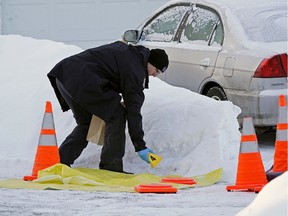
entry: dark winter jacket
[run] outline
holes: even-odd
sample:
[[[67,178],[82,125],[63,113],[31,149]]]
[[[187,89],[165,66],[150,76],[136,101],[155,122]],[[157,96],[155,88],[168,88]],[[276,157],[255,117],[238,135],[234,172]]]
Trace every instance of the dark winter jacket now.
[[[56,78],[60,81],[75,102],[79,104],[89,112],[105,120],[109,119],[121,101],[120,93],[122,94],[127,114],[129,133],[136,151],[138,151],[146,148],[143,138],[144,134],[142,127],[142,116],[140,111],[144,101],[144,85],[145,79],[148,79],[147,65],[150,52],[149,49],[142,46],[136,46],[128,45],[119,41],[113,43],[95,48],[89,49],[80,53],[67,58],[58,63],[47,75],[53,87],[63,111],[69,110],[68,105],[62,97],[56,85]]]

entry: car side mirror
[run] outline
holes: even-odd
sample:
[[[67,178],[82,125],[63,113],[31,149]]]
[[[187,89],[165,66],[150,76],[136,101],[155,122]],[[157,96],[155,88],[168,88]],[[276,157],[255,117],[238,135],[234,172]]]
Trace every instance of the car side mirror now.
[[[125,31],[125,32],[123,36],[123,40],[127,42],[129,42],[136,43],[139,39],[139,31],[137,30],[129,30]]]

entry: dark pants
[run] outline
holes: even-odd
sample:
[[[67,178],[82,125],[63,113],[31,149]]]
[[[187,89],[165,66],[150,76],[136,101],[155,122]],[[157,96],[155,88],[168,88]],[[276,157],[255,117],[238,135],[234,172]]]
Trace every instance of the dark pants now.
[[[123,170],[123,166],[122,159],[125,153],[125,137],[126,115],[126,111],[124,107],[119,103],[119,105],[115,112],[110,119],[105,121],[105,134],[104,145],[102,149],[101,156],[101,160],[99,166],[100,169],[105,169],[113,171],[122,172]],[[69,166],[78,158],[88,143],[86,139],[90,124],[92,116],[93,115],[86,110],[77,103],[76,103],[58,80],[56,80],[57,86],[62,96],[71,109],[75,118],[77,125],[72,132],[63,142],[59,149],[60,158],[60,162]]]

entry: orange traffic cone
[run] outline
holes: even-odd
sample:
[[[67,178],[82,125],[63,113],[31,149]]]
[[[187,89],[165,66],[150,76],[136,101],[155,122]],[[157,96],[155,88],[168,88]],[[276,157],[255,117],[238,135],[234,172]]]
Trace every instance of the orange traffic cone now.
[[[267,179],[270,181],[271,180],[288,170],[287,165],[287,159],[288,137],[287,139],[288,133],[288,125],[287,121],[288,113],[287,104],[284,95],[280,95],[279,98],[279,106],[278,119],[276,135],[275,147],[274,158],[274,163],[271,169],[266,172]]]
[[[31,181],[37,178],[38,172],[40,170],[44,169],[57,163],[60,163],[60,157],[59,155],[57,143],[55,130],[53,117],[52,108],[51,102],[47,101],[46,104],[46,108],[45,113],[43,119],[38,146],[37,151],[35,158],[34,165],[31,176],[25,176],[22,178],[26,181]]]
[[[239,157],[238,158],[238,167],[236,179],[236,185],[232,186],[227,186],[226,189],[228,191],[240,190],[244,190],[255,191],[256,187],[258,191],[268,182],[267,180],[261,156],[259,150],[257,137],[255,133],[255,129],[253,125],[252,118],[248,117],[243,119],[243,126],[241,140]]]

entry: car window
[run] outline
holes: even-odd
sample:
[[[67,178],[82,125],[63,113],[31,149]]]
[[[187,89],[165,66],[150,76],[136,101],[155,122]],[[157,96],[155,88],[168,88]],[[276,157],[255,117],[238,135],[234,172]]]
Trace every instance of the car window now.
[[[140,40],[151,41],[158,41],[167,42],[172,41],[179,25],[182,19],[189,7],[187,6],[174,6],[174,7],[166,9],[166,10],[162,12],[155,18],[144,27],[142,33]]]
[[[217,14],[209,10],[209,9],[197,7],[189,16],[185,24],[181,37],[181,42],[187,42],[201,44],[205,45],[216,44],[221,44],[223,39],[223,29],[221,23]],[[213,32],[213,43],[208,44],[210,43],[209,42]]]
[[[221,22],[219,20],[217,24],[215,27],[215,28],[212,33],[212,37],[210,43],[211,46],[221,46],[223,42],[224,35],[223,30],[223,26]]]

